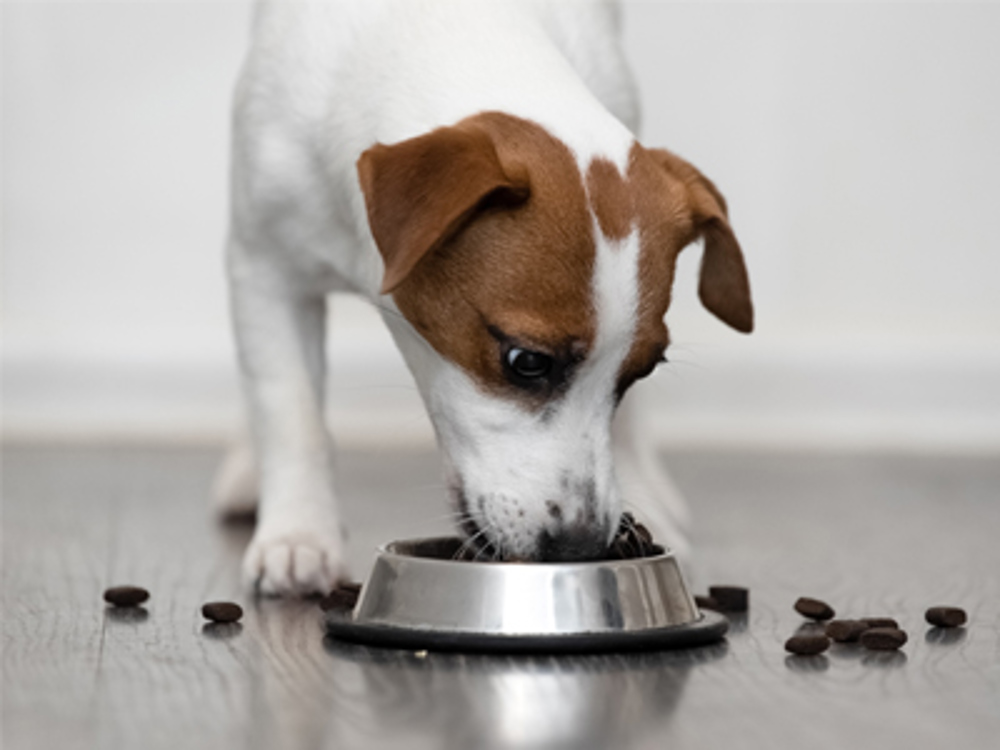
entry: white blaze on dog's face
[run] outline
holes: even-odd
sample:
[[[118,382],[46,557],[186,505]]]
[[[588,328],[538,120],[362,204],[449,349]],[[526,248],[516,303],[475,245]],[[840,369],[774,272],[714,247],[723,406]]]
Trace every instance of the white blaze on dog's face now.
[[[383,292],[391,292],[399,311],[430,348],[403,348],[423,393],[445,455],[449,485],[465,531],[479,548],[509,559],[582,559],[601,555],[616,530],[622,509],[611,460],[610,429],[614,409],[625,390],[661,362],[669,337],[664,323],[677,253],[701,235],[706,241],[699,292],[708,309],[739,330],[752,329],[752,309],[742,256],[728,224],[721,195],[694,168],[669,153],[633,145],[624,174],[610,160],[594,159],[582,169],[568,147],[534,123],[498,113],[485,113],[400,144],[372,147],[357,165],[373,235],[386,264]]]

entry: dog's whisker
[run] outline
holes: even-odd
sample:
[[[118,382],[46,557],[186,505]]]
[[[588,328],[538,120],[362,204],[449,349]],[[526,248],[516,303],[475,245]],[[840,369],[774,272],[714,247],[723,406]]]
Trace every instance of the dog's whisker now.
[[[486,529],[478,527],[475,523],[474,519],[468,514],[464,512],[463,516],[463,520],[468,520],[472,522],[478,530],[477,533],[471,536],[465,540],[453,556],[453,559],[458,559],[465,555],[465,553],[469,551],[475,543],[475,540],[485,533]]]
[[[487,537],[488,532],[495,528],[495,524],[489,523],[484,527],[480,527],[476,523],[477,533],[466,539],[453,556],[453,559],[458,559],[475,548],[473,559],[478,561],[479,557],[486,550],[482,549],[492,546],[488,541],[482,542],[482,538]],[[468,513],[464,517],[476,524],[475,520]]]
[[[703,362],[692,360],[689,361],[681,359],[671,359],[668,365],[665,365],[657,370],[669,373],[675,372],[679,369],[692,369],[700,371],[705,371],[709,369]]]
[[[489,550],[495,552],[495,548],[492,544],[488,543],[484,545],[479,545],[479,549],[476,550],[474,556],[474,561],[479,561],[480,557],[485,554]],[[487,532],[496,527],[492,522],[483,529],[477,537],[482,536],[486,536]]]
[[[459,511],[460,512],[449,513],[438,515],[431,518],[432,521],[444,521],[457,524],[459,522],[465,517],[463,513]]]

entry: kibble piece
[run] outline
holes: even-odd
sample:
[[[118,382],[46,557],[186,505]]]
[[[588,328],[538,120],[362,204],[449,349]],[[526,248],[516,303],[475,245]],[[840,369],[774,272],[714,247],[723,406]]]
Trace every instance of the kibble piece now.
[[[925,618],[928,623],[940,627],[944,627],[948,628],[961,626],[965,624],[967,620],[966,612],[961,608],[949,606],[936,606],[928,608],[925,614]]]
[[[717,585],[709,587],[709,595],[717,604],[718,611],[725,612],[745,612],[748,608],[748,600],[749,594],[748,589],[742,587],[727,585]]]
[[[636,522],[633,529],[636,537],[640,540],[643,545],[649,545],[653,544],[652,535],[650,531],[643,524]]]
[[[661,545],[653,542],[651,532],[642,524],[636,521],[633,515],[627,511],[622,514],[615,537],[606,553],[606,559],[613,560],[649,557],[664,554],[665,550]]]
[[[865,617],[859,621],[866,623],[868,628],[887,628],[898,629],[900,624],[893,618],[887,617]]]
[[[862,633],[860,637],[861,644],[867,648],[875,650],[894,650],[899,648],[905,644],[907,640],[907,636],[905,632],[897,628],[871,628]]]
[[[356,604],[360,594],[361,584],[353,583],[341,583],[326,596],[319,600],[319,604],[320,608],[325,611],[336,609],[352,609]]]
[[[720,611],[718,602],[710,596],[699,595],[695,595],[694,598],[695,603],[699,609],[706,609],[714,611]]]
[[[106,602],[117,607],[134,607],[139,605],[148,600],[150,595],[146,589],[140,587],[128,585],[111,587],[105,590],[103,597]]]
[[[613,560],[627,560],[657,556],[665,553],[665,548],[661,545],[655,543],[647,544],[635,536],[629,537],[618,537],[608,550],[606,559]]]
[[[827,623],[825,627],[825,634],[834,641],[839,643],[856,642],[862,633],[870,627],[865,621],[855,620],[839,619],[841,620],[832,620]]]
[[[790,652],[797,655],[814,655],[819,654],[825,651],[829,648],[831,641],[824,635],[796,635],[789,638],[785,643],[785,649]]]
[[[814,620],[823,621],[832,619],[836,613],[831,606],[820,600],[807,597],[801,597],[794,603],[794,609],[803,616]]]
[[[238,621],[243,616],[243,609],[234,602],[222,602],[210,602],[203,605],[201,610],[203,617],[214,622],[221,623],[229,623]]]

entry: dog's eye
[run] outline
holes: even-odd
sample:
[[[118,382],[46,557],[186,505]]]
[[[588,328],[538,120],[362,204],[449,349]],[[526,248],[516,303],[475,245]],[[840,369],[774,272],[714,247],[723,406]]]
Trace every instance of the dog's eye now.
[[[510,349],[505,356],[506,369],[517,379],[524,380],[536,380],[547,377],[552,369],[553,361],[551,357],[546,354],[514,347]]]

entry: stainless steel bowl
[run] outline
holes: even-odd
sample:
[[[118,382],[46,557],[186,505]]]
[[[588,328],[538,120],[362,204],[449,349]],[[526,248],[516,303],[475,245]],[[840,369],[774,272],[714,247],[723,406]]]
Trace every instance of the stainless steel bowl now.
[[[354,610],[327,612],[326,623],[330,634],[352,640],[418,648],[446,648],[462,650],[539,651],[668,647],[719,640],[726,630],[727,620],[713,613],[700,613],[684,583],[676,560],[670,553],[644,558],[573,563],[517,563],[473,562],[453,559],[462,542],[452,537],[396,541],[381,548]]]

